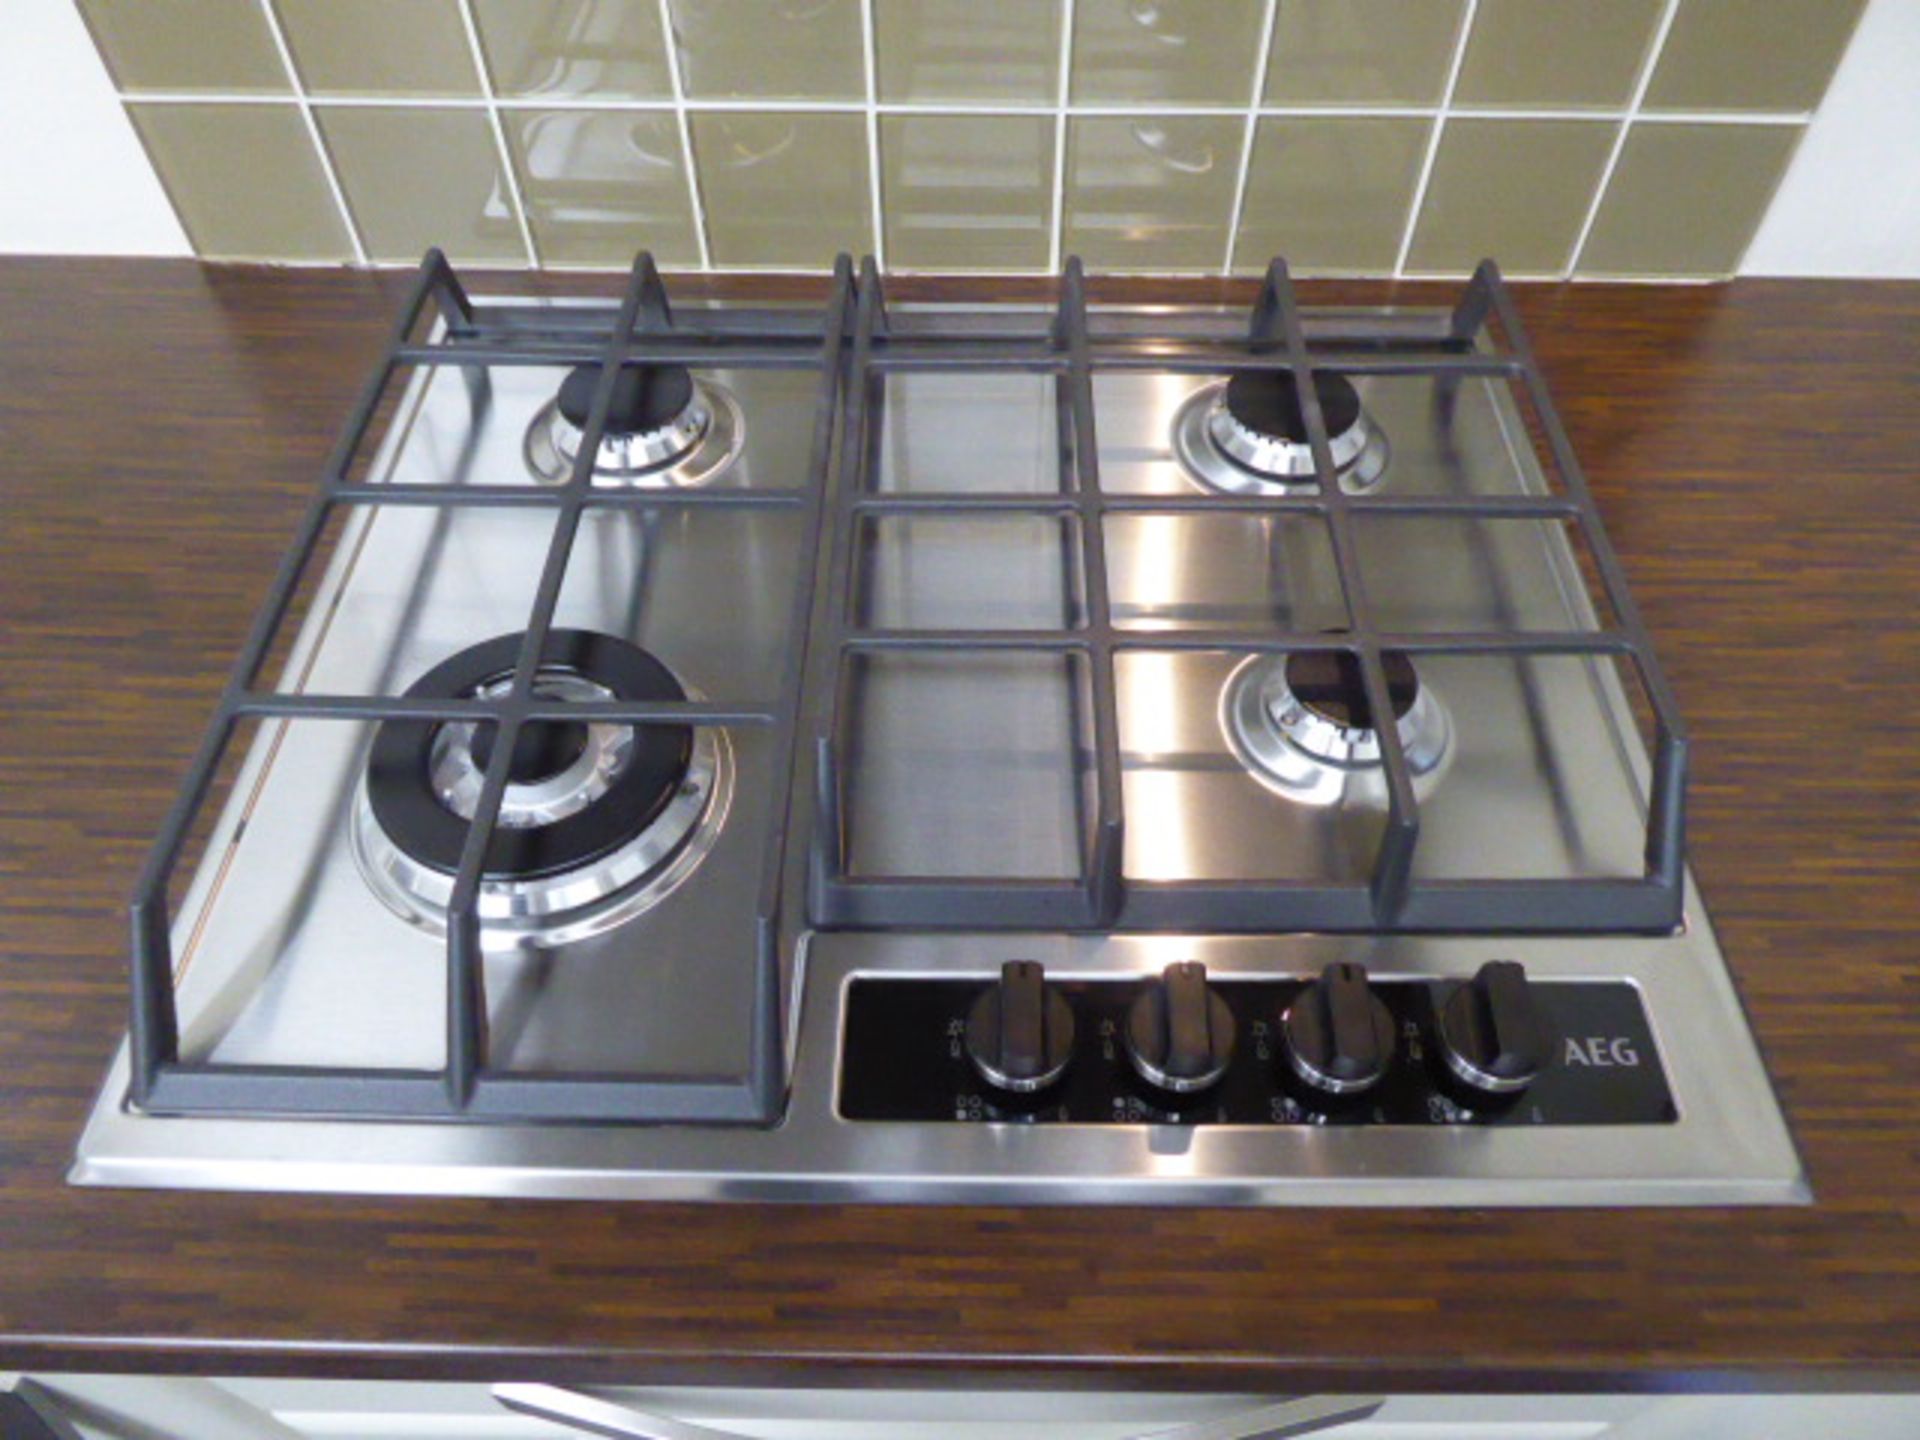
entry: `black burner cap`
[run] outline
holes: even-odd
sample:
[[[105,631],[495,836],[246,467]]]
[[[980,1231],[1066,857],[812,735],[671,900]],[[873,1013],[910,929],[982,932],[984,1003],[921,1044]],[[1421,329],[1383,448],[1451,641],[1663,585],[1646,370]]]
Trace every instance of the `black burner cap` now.
[[[1301,651],[1288,655],[1285,670],[1286,686],[1303,705],[1330,722],[1347,729],[1374,730],[1373,713],[1366,696],[1360,657],[1343,651]],[[1418,694],[1418,678],[1410,660],[1402,651],[1384,651],[1381,658],[1396,723],[1410,711]]]
[[[681,365],[623,365],[616,380],[605,426],[606,434],[622,436],[655,431],[667,425],[683,412],[693,399],[694,387],[690,371]],[[578,429],[585,429],[601,370],[599,364],[585,364],[572,369],[558,391],[557,406],[562,416]]]
[[[542,782],[560,774],[576,762],[584,752],[589,738],[587,725],[577,722],[535,722],[524,724],[518,734],[509,766],[509,776],[512,783],[524,785]],[[495,726],[478,726],[468,747],[475,766],[484,771],[492,759]]]
[[[671,722],[633,725],[633,748],[624,766],[598,801],[547,825],[495,828],[482,868],[488,878],[531,879],[562,873],[591,863],[629,843],[663,811],[686,777],[692,755],[693,729]],[[374,818],[394,844],[419,863],[447,874],[456,872],[469,825],[434,793],[431,775],[432,747],[441,725],[435,721],[387,720],[378,726],[368,760],[368,794]],[[551,629],[540,657],[540,669],[586,676],[626,701],[683,702],[687,694],[669,669],[648,652],[618,637],[593,631]],[[523,636],[505,634],[459,652],[425,674],[405,691],[409,697],[468,698],[513,675]],[[522,729],[513,758],[513,777],[524,782],[556,773],[579,753],[573,741],[586,742],[586,728],[577,721],[531,723]],[[472,755],[482,764],[492,745],[476,732]]]
[[[1225,403],[1229,414],[1245,428],[1265,437],[1303,445],[1309,443],[1294,373],[1281,371],[1242,371],[1231,377],[1226,388]],[[1338,438],[1357,424],[1362,410],[1357,390],[1344,375],[1316,370],[1314,384],[1329,439]]]

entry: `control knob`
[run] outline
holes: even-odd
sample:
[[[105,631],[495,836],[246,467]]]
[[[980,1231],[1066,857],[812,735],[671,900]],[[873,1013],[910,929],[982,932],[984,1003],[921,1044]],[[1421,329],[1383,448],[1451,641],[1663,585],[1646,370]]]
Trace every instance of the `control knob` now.
[[[1439,1048],[1446,1066],[1458,1080],[1475,1091],[1494,1096],[1508,1096],[1524,1090],[1548,1061],[1552,1036],[1534,1001],[1522,964],[1500,959],[1483,964],[1473,978],[1456,989],[1442,1007],[1439,1019]]]
[[[1188,961],[1169,964],[1159,979],[1148,982],[1128,1011],[1125,1040],[1128,1055],[1136,1071],[1151,1084],[1178,1095],[1196,1092],[1218,1083],[1231,1063],[1235,1040],[1235,1021],[1228,1004],[1207,985],[1205,965]]]
[[[1364,965],[1349,963],[1327,964],[1318,980],[1299,993],[1280,1018],[1282,1049],[1293,1072],[1306,1084],[1323,1093],[1342,1097],[1370,1089],[1385,1075],[1395,1049],[1395,1024],[1387,1006],[1370,990]]]
[[[991,1085],[1007,1092],[1028,1093],[1043,1089],[1058,1080],[1070,1063],[1075,1037],[1075,1023],[1070,1003],[1055,989],[1046,985],[1043,965],[1026,959],[1005,962],[998,982],[980,993],[970,1010],[964,1036],[965,1049],[976,1070]]]

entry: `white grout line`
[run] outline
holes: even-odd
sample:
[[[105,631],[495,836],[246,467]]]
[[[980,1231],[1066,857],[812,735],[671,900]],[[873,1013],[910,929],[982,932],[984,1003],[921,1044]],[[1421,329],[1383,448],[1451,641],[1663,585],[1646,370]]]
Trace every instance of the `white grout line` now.
[[[1407,263],[1453,100],[1476,18],[1478,0],[1467,0],[1447,75],[1440,108],[1433,121],[1427,148],[1411,201],[1392,273],[1396,279],[1405,276]]]
[[[1055,104],[1051,109],[1037,112],[1051,115],[1054,120],[1054,142],[1048,270],[1057,274],[1063,262],[1064,228],[1064,204],[1067,162],[1068,124],[1074,39],[1075,0],[1061,0],[1061,26],[1059,63]]]
[[[1263,118],[1431,118],[1439,113],[1439,106],[1391,105],[1258,105],[1254,107],[1256,114]]]
[[[495,98],[495,90],[472,10],[472,0],[458,0],[458,9],[482,92],[487,117],[498,155],[510,203],[513,207],[530,269],[542,269],[541,260]]]
[[[502,112],[529,111],[744,113],[782,112],[863,115],[868,108],[860,101],[789,99],[660,99],[553,97],[497,97],[491,101],[475,97],[367,96],[326,96],[315,102],[331,108],[426,109],[435,110],[496,108]],[[879,101],[872,108],[880,115],[1053,118],[1062,112],[1058,104]],[[1395,105],[1261,105],[1252,112],[1259,118],[1330,119],[1434,119],[1443,113],[1439,106]],[[1633,115],[1638,124],[1690,124],[1801,126],[1811,122],[1814,112],[1664,110]],[[1445,110],[1446,118],[1503,121],[1601,121],[1627,118],[1625,108],[1580,108],[1457,106]],[[1166,104],[1082,103],[1065,106],[1068,115],[1095,118],[1221,118],[1244,114],[1244,107]],[[142,91],[123,94],[126,103],[164,105],[299,106],[302,98],[291,94]]]
[[[872,244],[876,265],[883,274],[887,269],[879,136],[874,0],[861,0],[862,53],[865,93],[864,114],[872,227]]]
[[[1600,178],[1566,262],[1564,275],[1570,276],[1576,271],[1609,189],[1627,140],[1664,49],[1678,10],[1679,0],[1666,0],[1654,37],[1642,64],[1624,116],[1620,122]]]
[[[704,200],[695,161],[687,103],[678,47],[669,0],[659,0],[659,14],[672,98],[669,106],[650,105],[652,109],[670,108],[675,116],[680,142],[682,159],[695,233],[700,271],[707,272],[713,270]]]
[[[1636,124],[1735,125],[1771,125],[1787,127],[1808,124],[1812,118],[1811,112],[1669,111],[1641,113],[1634,110],[1547,109],[1513,110],[1482,108],[1456,108],[1449,112],[1450,118],[1469,118],[1481,120],[1554,120],[1558,121],[1631,120]]]
[[[1272,62],[1271,47],[1277,19],[1278,0],[1267,0],[1257,47],[1254,71],[1246,114],[1242,146],[1230,212],[1221,271],[1222,275],[1231,275],[1234,261],[1260,113],[1260,102]]]
[[[261,9],[272,40],[294,92],[292,99],[298,106],[311,143],[317,155],[324,179],[336,206],[351,245],[356,263],[363,266],[369,263],[369,256],[357,221],[347,200],[330,152],[325,143],[283,30],[272,0],[260,0]]]

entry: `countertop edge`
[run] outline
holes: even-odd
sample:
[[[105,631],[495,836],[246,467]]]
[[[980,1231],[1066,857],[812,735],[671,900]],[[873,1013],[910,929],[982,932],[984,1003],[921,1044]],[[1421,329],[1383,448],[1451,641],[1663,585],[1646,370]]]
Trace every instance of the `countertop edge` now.
[[[634,1384],[771,1388],[966,1388],[984,1390],[1120,1390],[1179,1393],[1596,1394],[1920,1394],[1920,1353],[1912,1361],[1708,1366],[1654,1362],[1643,1368],[1578,1365],[1519,1366],[1475,1359],[1421,1365],[1183,1355],[1109,1357],[900,1354],[816,1351],[699,1353],[625,1348],[602,1350],[338,1342],[264,1342],[0,1335],[0,1368],[41,1372],[193,1375],[225,1377],[499,1382],[524,1381],[580,1385]]]

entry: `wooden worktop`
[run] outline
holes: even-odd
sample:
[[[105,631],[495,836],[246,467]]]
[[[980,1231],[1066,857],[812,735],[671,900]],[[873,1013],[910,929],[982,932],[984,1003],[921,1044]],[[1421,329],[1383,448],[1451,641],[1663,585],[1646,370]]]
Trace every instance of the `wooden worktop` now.
[[[379,348],[405,277],[148,262],[8,260],[0,276],[0,1366],[597,1379],[816,1378],[879,1367],[904,1378],[944,1364],[975,1375],[1257,1389],[1920,1384],[1920,334],[1920,285],[1747,282],[1713,288],[1521,287],[1521,307],[1694,736],[1691,857],[1819,1195],[1810,1209],[1510,1212],[884,1209],[407,1200],[76,1190],[63,1181],[72,1147],[125,1019],[125,897],[337,426]],[[1160,296],[1218,294],[1163,283]]]

